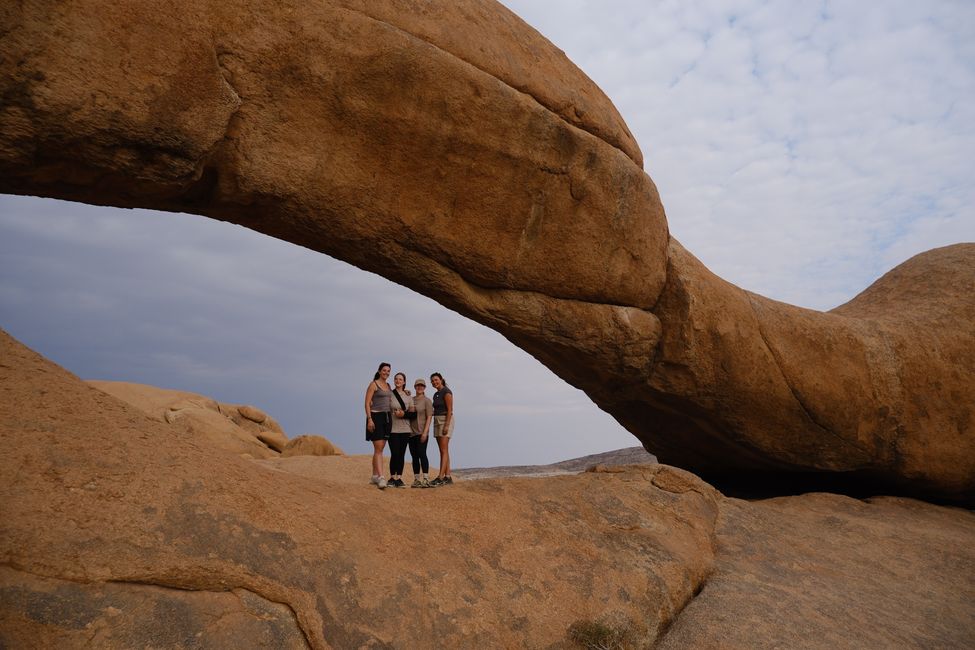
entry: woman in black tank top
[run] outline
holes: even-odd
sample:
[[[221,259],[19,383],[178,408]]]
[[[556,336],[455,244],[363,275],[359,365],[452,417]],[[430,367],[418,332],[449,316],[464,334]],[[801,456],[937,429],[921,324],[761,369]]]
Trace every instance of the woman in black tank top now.
[[[372,477],[371,482],[383,490],[387,485],[387,481],[383,474],[383,452],[390,435],[391,425],[390,399],[392,392],[387,380],[390,374],[391,368],[390,363],[382,362],[367,389],[365,397],[366,431],[366,440],[372,442],[374,450],[372,461]]]
[[[451,389],[447,385],[441,373],[435,372],[430,377],[432,386],[436,389],[432,402],[434,410],[434,435],[440,451],[440,465],[438,477],[430,482],[431,486],[451,485],[453,482],[451,472],[449,453],[449,443],[453,434],[454,424],[453,397]]]

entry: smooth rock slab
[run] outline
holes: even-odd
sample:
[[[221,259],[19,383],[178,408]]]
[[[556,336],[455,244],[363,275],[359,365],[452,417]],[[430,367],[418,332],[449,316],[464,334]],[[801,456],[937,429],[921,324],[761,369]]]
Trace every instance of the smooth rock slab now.
[[[882,497],[862,501],[832,494],[809,494],[751,502],[729,499],[722,502],[715,570],[698,596],[686,608],[658,646],[666,650],[699,649],[806,648],[812,649],[975,648],[975,512],[933,505],[909,499]]]
[[[85,583],[46,578],[0,566],[0,646],[12,648],[234,648],[303,649],[309,647],[293,613],[286,605],[269,601],[245,589],[224,592],[183,590],[120,582]]]

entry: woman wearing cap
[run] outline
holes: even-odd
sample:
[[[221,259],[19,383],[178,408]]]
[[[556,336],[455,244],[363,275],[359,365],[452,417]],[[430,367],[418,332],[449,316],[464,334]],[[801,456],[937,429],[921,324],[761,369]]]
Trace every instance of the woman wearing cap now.
[[[387,481],[383,474],[383,452],[391,430],[391,401],[392,392],[388,382],[391,367],[389,363],[383,362],[379,366],[373,380],[368,386],[365,396],[366,430],[366,440],[372,442],[374,449],[372,461],[372,477],[371,482],[375,484],[381,489],[385,489]]]
[[[435,372],[430,377],[432,386],[436,389],[432,402],[434,413],[434,435],[437,441],[440,453],[440,465],[438,477],[431,481],[431,486],[449,485],[453,483],[451,475],[449,453],[449,443],[452,436],[454,425],[453,402],[452,390],[448,388],[443,376],[439,372]]]
[[[399,372],[394,375],[394,387],[391,400],[392,414],[392,422],[389,443],[391,453],[390,464],[390,475],[389,486],[394,487],[405,487],[402,477],[405,461],[405,456],[411,434],[410,420],[406,417],[408,412],[415,410],[413,400],[409,392],[406,388],[406,377],[404,373]]]
[[[427,477],[429,470],[429,462],[427,454],[427,447],[429,431],[433,417],[433,406],[431,400],[425,396],[426,385],[423,378],[417,378],[414,386],[416,394],[413,401],[417,415],[415,419],[410,420],[411,432],[409,443],[414,479],[412,487],[430,487],[430,483]]]

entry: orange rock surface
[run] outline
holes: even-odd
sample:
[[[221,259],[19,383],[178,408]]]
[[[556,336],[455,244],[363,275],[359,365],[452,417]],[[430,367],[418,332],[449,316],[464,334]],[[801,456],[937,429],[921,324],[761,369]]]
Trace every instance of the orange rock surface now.
[[[888,274],[862,296],[829,314],[796,308],[748,293],[715,277],[669,236],[664,210],[636,145],[610,101],[556,47],[492,0],[279,2],[182,0],[107,4],[93,0],[33,1],[0,8],[5,33],[0,45],[0,191],[196,213],[236,223],[326,253],[411,287],[507,336],[614,415],[661,460],[713,476],[748,473],[838,473],[875,487],[971,503],[975,497],[975,327],[975,245],[960,245],[921,255]]]
[[[1,333],[0,338],[0,503],[4,504],[0,528],[0,641],[6,647],[36,644],[45,647],[177,647],[197,643],[205,647],[251,647],[259,639],[270,639],[263,647],[427,646],[538,647],[567,642],[567,630],[577,622],[611,619],[647,646],[689,601],[711,571],[718,493],[693,475],[665,466],[638,466],[624,473],[462,482],[444,489],[379,491],[369,483],[369,457],[334,456],[247,460],[187,431],[159,421],[74,377]]]

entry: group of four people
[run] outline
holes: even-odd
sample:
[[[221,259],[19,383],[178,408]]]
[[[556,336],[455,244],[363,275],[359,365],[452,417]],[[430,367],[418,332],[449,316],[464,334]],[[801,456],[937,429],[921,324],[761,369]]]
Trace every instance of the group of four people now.
[[[382,362],[365,394],[366,440],[373,443],[372,482],[382,489],[388,487],[406,487],[402,477],[404,469],[406,449],[410,450],[414,480],[411,487],[434,487],[453,484],[450,468],[449,443],[454,430],[453,395],[440,373],[436,372],[430,376],[431,384],[436,391],[432,399],[425,397],[426,383],[421,377],[414,382],[416,397],[412,396],[406,385],[407,379],[404,373],[395,373],[393,387],[389,387],[390,363]],[[438,476],[432,480],[428,480],[429,462],[426,451],[431,424],[440,452],[440,464]],[[388,440],[390,448],[389,480],[383,474],[383,454]]]

